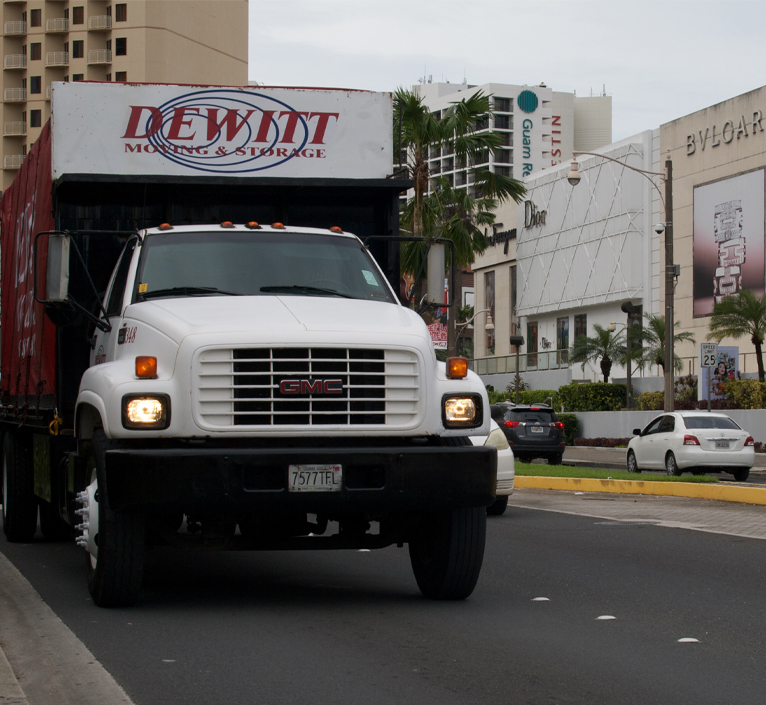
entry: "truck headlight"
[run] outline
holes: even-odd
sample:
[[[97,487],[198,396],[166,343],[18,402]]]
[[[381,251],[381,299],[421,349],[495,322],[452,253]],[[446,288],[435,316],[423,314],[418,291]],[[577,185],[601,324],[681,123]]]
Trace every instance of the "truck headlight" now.
[[[143,429],[152,430],[168,428],[170,421],[170,399],[168,395],[162,394],[152,395],[126,395],[122,401],[122,422],[124,427],[130,429]]]
[[[471,428],[479,426],[483,423],[483,407],[481,395],[476,394],[471,394],[467,395],[447,395],[443,397],[443,422],[446,428]]]

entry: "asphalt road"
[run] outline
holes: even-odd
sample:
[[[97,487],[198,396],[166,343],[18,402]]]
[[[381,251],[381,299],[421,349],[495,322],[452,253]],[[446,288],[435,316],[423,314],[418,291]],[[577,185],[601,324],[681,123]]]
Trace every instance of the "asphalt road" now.
[[[628,524],[512,506],[504,517],[490,519],[484,570],[473,597],[458,603],[429,602],[420,597],[411,573],[406,549],[359,552],[192,554],[155,548],[148,563],[140,605],[124,610],[98,610],[88,599],[80,550],[69,544],[10,545],[0,538],[0,548],[138,705],[276,705],[298,703],[452,705],[471,703],[694,704],[761,704],[766,687],[766,541],[640,524]],[[701,643],[678,643],[684,637],[696,638]]]

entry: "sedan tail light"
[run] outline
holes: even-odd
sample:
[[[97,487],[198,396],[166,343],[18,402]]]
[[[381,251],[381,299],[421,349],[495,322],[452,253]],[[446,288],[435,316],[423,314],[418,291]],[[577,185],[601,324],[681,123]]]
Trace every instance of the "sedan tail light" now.
[[[561,429],[565,428],[563,422],[557,421],[559,422],[553,422],[550,426]]]
[[[700,442],[699,441],[695,436],[691,435],[685,435],[684,438],[683,445],[689,445],[700,446]]]
[[[754,447],[754,440],[752,436],[748,436],[745,442],[745,447],[750,446]]]
[[[521,425],[521,422],[517,421],[505,421],[504,424],[506,427],[513,428],[517,427]]]

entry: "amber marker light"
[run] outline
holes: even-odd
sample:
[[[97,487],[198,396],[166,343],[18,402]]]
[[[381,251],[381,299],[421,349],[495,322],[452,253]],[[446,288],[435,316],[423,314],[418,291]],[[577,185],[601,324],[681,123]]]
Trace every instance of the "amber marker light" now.
[[[330,229],[331,232],[336,233],[343,233],[343,230],[338,226],[332,226]]]
[[[272,228],[275,229],[285,229],[285,225],[280,222],[276,222],[272,224]]]
[[[224,221],[221,223],[221,227],[224,228],[233,228],[235,227],[233,223],[230,221]]]
[[[161,231],[173,230],[173,226],[168,223],[163,223],[157,228]]]
[[[468,360],[464,357],[451,357],[447,359],[447,377],[451,379],[461,379],[467,377],[468,365]]]
[[[261,227],[257,221],[250,221],[244,226],[251,230],[256,229],[261,229]]]
[[[157,358],[153,356],[137,356],[135,360],[135,370],[137,378],[150,379],[157,378]]]

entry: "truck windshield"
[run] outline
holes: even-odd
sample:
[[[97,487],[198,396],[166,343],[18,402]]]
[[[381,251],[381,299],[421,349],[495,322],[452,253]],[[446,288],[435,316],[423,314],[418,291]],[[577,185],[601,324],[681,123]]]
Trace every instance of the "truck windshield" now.
[[[138,301],[151,298],[226,295],[264,296],[285,295],[337,297],[395,302],[391,291],[369,255],[355,238],[290,232],[232,231],[217,232],[166,232],[148,235],[143,244],[135,297]]]

